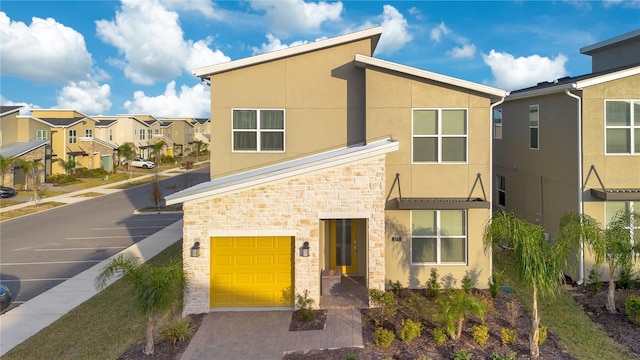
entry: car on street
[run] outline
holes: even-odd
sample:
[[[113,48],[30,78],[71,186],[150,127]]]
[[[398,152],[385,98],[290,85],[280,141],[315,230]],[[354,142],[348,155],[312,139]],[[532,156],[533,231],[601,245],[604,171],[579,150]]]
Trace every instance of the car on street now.
[[[13,188],[1,186],[0,189],[0,198],[7,198],[12,197],[16,195],[16,191]]]
[[[12,299],[12,296],[10,291],[8,287],[4,285],[0,285],[0,311],[4,311],[7,307],[8,308],[11,303]]]
[[[131,166],[134,167],[147,169],[151,169],[155,166],[154,162],[141,158],[136,158],[131,161]]]

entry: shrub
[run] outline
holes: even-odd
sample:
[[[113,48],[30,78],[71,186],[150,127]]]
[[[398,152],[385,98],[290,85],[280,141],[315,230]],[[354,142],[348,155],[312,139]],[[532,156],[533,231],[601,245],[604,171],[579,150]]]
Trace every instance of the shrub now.
[[[387,285],[391,292],[398,296],[402,296],[404,292],[404,288],[400,282],[398,281],[392,282],[394,281],[388,280]]]
[[[427,314],[428,306],[426,299],[424,297],[414,293],[405,301],[405,309],[410,317],[415,321],[419,321],[427,318]]]
[[[599,272],[595,265],[589,270],[587,281],[589,288],[596,292],[601,290],[602,286],[602,282],[600,280],[601,272]]]
[[[508,352],[504,354],[501,354],[494,352],[491,355],[491,359],[494,360],[516,360],[517,358],[517,354],[514,352]]]
[[[489,287],[490,293],[492,298],[496,298],[498,296],[500,288],[503,275],[502,271],[498,272],[494,271],[492,275],[489,279]]]
[[[401,339],[406,342],[413,340],[421,335],[422,326],[420,322],[413,321],[409,319],[402,320],[402,324]]]
[[[507,303],[506,304],[506,319],[510,326],[514,328],[516,327],[516,323],[518,318],[520,315],[520,309],[515,301],[511,301]]]
[[[629,319],[635,324],[640,325],[640,296],[630,295],[625,302],[625,307],[626,313]]]
[[[398,303],[393,293],[376,289],[370,289],[369,294],[372,303],[377,309],[371,309],[369,312],[377,326],[381,326],[391,318],[396,315],[398,307]]]
[[[473,288],[477,285],[477,280],[470,276],[469,271],[466,271],[464,276],[461,281],[461,286],[462,288],[465,292],[470,293]]]
[[[378,328],[374,333],[374,342],[376,346],[383,348],[388,348],[391,344],[395,338],[395,336],[393,332],[389,330],[382,328]]]
[[[626,265],[620,269],[618,283],[619,288],[624,289],[629,289],[633,287],[635,283],[635,281],[633,278],[634,274],[633,273],[632,265]]]
[[[548,330],[546,326],[543,326],[539,327],[539,333],[538,344],[540,345],[544,344],[547,338],[548,334]]]
[[[180,319],[175,319],[169,322],[166,328],[162,332],[163,337],[169,342],[173,344],[183,341],[191,335],[193,330],[190,322],[188,318],[178,318]]]
[[[307,322],[313,318],[315,314],[313,308],[314,300],[309,297],[309,291],[305,290],[303,294],[297,294],[296,299],[297,297],[296,304],[299,308],[299,312],[303,321]]]
[[[358,360],[358,359],[357,355],[349,355],[345,356],[342,360]]]
[[[513,345],[515,342],[517,338],[517,331],[514,329],[506,328],[502,328],[500,332],[502,344],[505,345]]]
[[[439,282],[437,270],[438,269],[432,268],[430,272],[430,277],[426,284],[427,294],[432,297],[434,297],[438,295],[440,291],[441,287],[441,285]]]
[[[452,339],[456,340],[460,338],[465,321],[470,314],[474,314],[480,318],[484,318],[484,310],[481,302],[479,298],[462,291],[458,291],[446,297],[441,297],[436,300],[438,310],[433,319],[438,324],[442,325]]]
[[[463,350],[458,350],[453,353],[453,360],[470,360],[471,358],[471,354],[465,349],[461,349]]]
[[[481,346],[484,346],[487,342],[489,339],[489,329],[487,326],[481,325],[476,325],[472,327],[473,340]]]
[[[78,178],[74,175],[56,174],[54,174],[47,177],[47,181],[48,183],[52,183],[58,185],[62,185],[71,183],[79,181],[78,180]]]
[[[446,340],[447,337],[445,331],[441,328],[438,328],[434,329],[434,340],[437,345],[439,345],[443,344]]]

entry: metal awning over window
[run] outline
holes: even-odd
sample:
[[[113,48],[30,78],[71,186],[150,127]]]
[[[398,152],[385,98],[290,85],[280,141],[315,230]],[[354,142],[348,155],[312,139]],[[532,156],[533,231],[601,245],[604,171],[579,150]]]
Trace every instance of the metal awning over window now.
[[[75,156],[86,156],[89,154],[84,151],[70,151],[66,153],[68,154],[66,155]]]
[[[640,201],[640,188],[613,188],[595,189],[591,188],[590,191],[592,196],[598,199],[608,201]]]

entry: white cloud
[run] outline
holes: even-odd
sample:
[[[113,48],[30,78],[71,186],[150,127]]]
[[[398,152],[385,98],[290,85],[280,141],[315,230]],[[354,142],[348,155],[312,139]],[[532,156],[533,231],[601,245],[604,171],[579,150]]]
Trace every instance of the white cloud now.
[[[492,49],[489,54],[483,54],[484,61],[491,69],[495,79],[494,83],[497,87],[509,90],[514,90],[536,85],[538,82],[555,80],[555,79],[567,76],[567,71],[565,65],[568,59],[565,55],[561,54],[552,59],[535,55],[516,58],[512,54],[497,52]]]
[[[607,8],[613,6],[622,5],[623,7],[630,8],[640,8],[640,0],[604,0],[604,7]]]
[[[0,12],[0,48],[2,49],[1,64],[0,68],[3,75],[14,76],[44,82],[59,83],[65,83],[69,80],[75,80],[84,79],[90,73],[93,62],[91,55],[87,50],[83,36],[75,30],[57,22],[51,18],[44,19],[33,17],[30,25],[17,21],[12,21],[4,12]]]
[[[409,10],[409,14],[413,16],[418,20],[423,20],[424,17],[421,12],[417,7],[411,7]]]
[[[175,81],[171,81],[167,85],[163,94],[158,96],[148,96],[142,91],[136,91],[134,94],[134,101],[125,101],[124,108],[130,113],[146,113],[161,117],[208,117],[210,113],[210,91],[204,84],[197,84],[192,87],[184,85],[180,88],[180,92],[176,92],[176,86]]]
[[[563,0],[567,3],[573,6],[577,9],[581,10],[588,11],[592,9],[592,7],[589,1],[579,0]]]
[[[376,49],[376,53],[388,53],[396,51],[402,48],[408,42],[412,41],[412,36],[408,31],[408,22],[398,10],[390,5],[384,5],[382,17],[382,34]]]
[[[315,2],[306,2],[302,0],[251,0],[252,9],[265,12],[265,16],[272,32],[283,35],[293,31],[311,31],[319,29],[322,24],[327,21],[338,21],[343,10],[343,6],[342,2],[328,3],[323,1]]]
[[[134,0],[122,0],[122,10],[117,12],[114,21],[100,20],[95,22],[98,35],[103,41],[116,47],[120,53],[124,55],[124,60],[111,60],[111,64],[119,64],[124,67],[125,76],[135,83],[144,84],[152,84],[161,79],[169,79],[179,75],[184,71],[192,71],[194,67],[210,65],[231,60],[220,51],[213,51],[208,48],[211,39],[196,41],[184,40],[177,13],[169,11],[158,2]]]
[[[111,87],[107,84],[101,85],[94,81],[80,81],[78,82],[71,82],[57,93],[57,105],[52,108],[67,109],[73,109],[88,115],[100,115],[108,113],[112,105],[109,99],[111,95]]]
[[[445,22],[441,22],[438,26],[434,27],[430,32],[430,38],[434,41],[438,43],[440,43],[443,35],[446,35],[450,33],[450,31],[444,23]]]
[[[447,55],[450,56],[455,59],[472,58],[474,57],[476,50],[476,49],[475,45],[471,44],[465,44],[467,45],[463,45],[460,47],[455,47],[451,50],[447,52]]]
[[[31,112],[30,109],[37,109],[41,107],[39,106],[34,104],[23,102],[15,102],[8,99],[1,95],[0,96],[0,105],[5,106],[24,106],[24,108],[20,109],[20,115],[30,115]]]
[[[167,0],[162,0],[161,3],[169,9],[180,11],[194,11],[200,13],[207,18],[219,20],[223,20],[224,16],[222,12],[216,9],[213,3],[209,0],[189,0],[185,1]]]
[[[309,41],[295,41],[287,45],[282,43],[280,39],[271,34],[267,34],[266,36],[269,42],[267,43],[263,43],[260,48],[256,47],[252,47],[252,55],[258,55],[256,54],[266,53],[287,48],[301,45],[309,43]],[[321,39],[317,39],[317,41]]]

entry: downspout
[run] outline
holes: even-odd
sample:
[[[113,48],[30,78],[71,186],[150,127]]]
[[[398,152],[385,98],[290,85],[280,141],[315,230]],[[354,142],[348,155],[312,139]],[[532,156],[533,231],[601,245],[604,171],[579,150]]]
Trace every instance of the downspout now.
[[[577,100],[577,108],[578,114],[577,119],[578,141],[578,179],[579,183],[578,190],[578,211],[581,217],[584,213],[583,190],[583,162],[582,139],[582,124],[581,97],[571,93],[569,89],[565,89],[565,94]],[[584,243],[581,239],[580,246],[580,258],[579,273],[577,283],[580,286],[584,281],[585,268],[584,249]]]
[[[489,187],[491,196],[490,207],[490,219],[493,215],[493,203],[494,205],[493,196],[494,191],[493,184],[493,151],[494,129],[493,114],[494,108],[504,103],[507,96],[503,96],[500,100],[495,103],[490,105],[490,119],[491,124],[489,132],[490,145],[489,170]],[[493,263],[492,250],[489,254],[490,265],[490,269],[489,276],[493,276]]]

